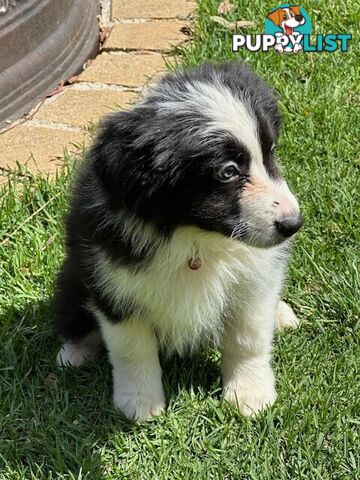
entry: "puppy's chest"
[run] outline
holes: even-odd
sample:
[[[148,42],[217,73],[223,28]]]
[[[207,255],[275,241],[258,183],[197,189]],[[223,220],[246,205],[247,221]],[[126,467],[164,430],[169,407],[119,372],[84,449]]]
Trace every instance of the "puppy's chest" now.
[[[217,343],[220,339],[223,327],[223,317],[231,301],[232,286],[236,280],[235,272],[229,272],[229,266],[210,258],[195,261],[196,269],[190,261],[185,261],[174,269],[172,265],[163,264],[160,268],[152,268],[137,281],[136,295],[139,301],[144,307],[144,311],[149,313],[149,319],[157,330],[160,341],[169,348],[181,352],[186,349],[194,349],[197,345],[208,341]]]
[[[211,342],[219,343],[223,334],[224,323],[235,310],[241,305],[243,292],[247,291],[247,284],[251,285],[260,273],[252,255],[222,250],[200,251],[199,260],[190,248],[180,250],[159,250],[150,263],[135,272],[125,267],[117,266],[105,258],[98,262],[97,275],[97,282],[121,309],[124,300],[133,303],[139,315],[146,321],[151,323],[157,332],[160,341],[168,350],[182,353],[188,350],[193,350],[200,344]],[[195,262],[196,267],[191,263],[192,258]]]

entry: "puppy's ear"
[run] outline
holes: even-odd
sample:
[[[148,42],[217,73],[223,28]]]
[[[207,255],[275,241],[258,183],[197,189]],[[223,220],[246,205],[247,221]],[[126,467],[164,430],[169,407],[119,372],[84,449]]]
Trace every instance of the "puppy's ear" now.
[[[267,18],[271,20],[276,26],[279,26],[281,24],[282,18],[282,9],[280,8],[276,10],[268,15]]]
[[[97,177],[100,181],[110,201],[114,208],[124,205],[129,208],[136,209],[138,204],[150,197],[165,175],[159,175],[159,171],[154,167],[154,154],[156,139],[156,129],[152,128],[154,121],[154,112],[148,109],[137,108],[129,111],[117,112],[106,117],[102,124],[100,132],[94,145],[89,154],[91,163]]]
[[[296,15],[301,15],[300,8],[299,6],[291,6],[289,7],[292,12]]]
[[[106,117],[101,124],[100,131],[94,144],[89,153],[90,161],[94,170],[96,175],[111,198],[122,201],[125,197],[132,183],[132,179],[131,172],[133,168],[133,157],[134,143],[136,135],[135,128],[135,122],[133,112],[122,111],[114,113]]]

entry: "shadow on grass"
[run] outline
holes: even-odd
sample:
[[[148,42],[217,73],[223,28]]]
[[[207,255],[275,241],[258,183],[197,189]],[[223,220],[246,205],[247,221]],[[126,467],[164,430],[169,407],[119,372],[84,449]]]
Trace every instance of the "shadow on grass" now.
[[[51,478],[73,475],[69,478],[84,478],[98,479],[107,478],[102,453],[105,449],[110,452],[114,437],[118,435],[133,437],[144,427],[128,421],[112,408],[111,395],[112,388],[111,369],[105,354],[101,358],[78,369],[70,368],[58,369],[55,364],[55,358],[59,345],[50,325],[51,310],[48,302],[30,304],[23,310],[12,307],[0,318],[2,327],[1,338],[5,349],[0,357],[1,393],[0,434],[0,469],[36,475],[37,470]],[[219,381],[219,371],[216,359],[204,353],[185,360],[175,356],[162,359],[164,385],[168,401],[179,395],[181,389],[207,390]],[[151,422],[152,428],[156,428],[156,422]],[[116,458],[121,457],[117,450]],[[130,448],[124,444],[124,449]]]

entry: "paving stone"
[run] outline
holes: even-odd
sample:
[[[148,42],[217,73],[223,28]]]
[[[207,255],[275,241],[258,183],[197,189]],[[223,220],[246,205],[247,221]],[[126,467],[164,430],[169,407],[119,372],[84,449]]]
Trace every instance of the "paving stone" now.
[[[115,25],[104,45],[104,49],[111,50],[117,49],[124,50],[144,50],[161,51],[165,52],[171,50],[172,46],[178,46],[189,38],[180,30],[187,24],[176,20],[166,20],[164,21],[153,21],[141,23],[119,24]]]
[[[134,92],[124,92],[111,90],[79,90],[72,88],[68,88],[62,93],[55,96],[42,106],[34,118],[44,120],[51,120],[55,122],[78,126],[85,126],[90,123],[98,123],[102,116],[114,110],[117,105],[123,108],[128,107],[130,103],[135,101],[138,95]]]
[[[162,55],[155,53],[136,53],[112,54],[104,52],[95,59],[91,64],[81,75],[78,80],[88,82],[95,82],[133,87],[139,87],[148,82],[152,78],[158,75],[166,70],[165,63]]]
[[[72,144],[83,144],[86,138],[84,133],[78,131],[47,128],[48,127],[34,127],[26,125],[20,125],[0,135],[0,174],[2,169],[14,169],[17,161],[28,166],[29,170],[35,172],[54,173],[61,164],[65,147],[69,153],[79,153],[79,149]]]
[[[146,0],[148,1],[140,0],[112,0],[112,18],[119,19],[129,19],[140,18],[144,19],[169,18],[186,18],[195,10],[196,6],[195,2],[184,0]]]

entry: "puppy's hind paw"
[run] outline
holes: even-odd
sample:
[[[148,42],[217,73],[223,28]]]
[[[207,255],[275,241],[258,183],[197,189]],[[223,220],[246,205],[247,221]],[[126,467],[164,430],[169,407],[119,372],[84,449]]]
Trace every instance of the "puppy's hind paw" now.
[[[276,320],[277,326],[280,330],[280,328],[297,328],[300,322],[290,306],[284,301],[280,301],[278,306]]]
[[[84,364],[88,360],[94,359],[103,348],[102,338],[98,331],[94,331],[84,338],[78,343],[72,343],[70,342],[64,343],[57,355],[56,362],[59,367],[69,366],[78,367]]]
[[[85,363],[89,358],[89,352],[81,346],[77,345],[78,344],[65,343],[61,348],[56,357],[56,362],[59,367],[67,367],[65,366],[79,367]]]

